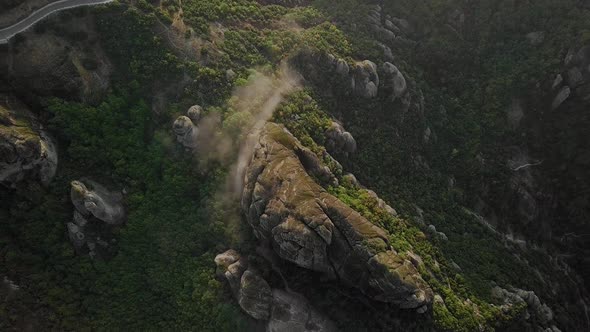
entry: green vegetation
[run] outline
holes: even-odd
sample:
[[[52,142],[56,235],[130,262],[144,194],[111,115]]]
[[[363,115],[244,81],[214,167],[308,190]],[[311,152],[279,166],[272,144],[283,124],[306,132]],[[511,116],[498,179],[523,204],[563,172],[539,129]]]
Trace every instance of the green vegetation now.
[[[49,329],[242,331],[253,325],[232,301],[226,286],[215,280],[214,255],[229,246],[248,248],[251,235],[227,216],[238,206],[227,207],[216,195],[228,172],[216,162],[200,166],[197,157],[178,147],[169,128],[174,117],[195,103],[221,115],[223,130],[237,137],[252,115],[231,109],[231,90],[245,82],[252,69],[271,73],[294,51],[306,47],[350,60],[384,60],[369,31],[360,25],[368,7],[364,2],[317,0],[310,6],[290,8],[245,0],[165,0],[158,7],[144,0],[133,6],[123,1],[99,12],[95,18],[103,47],[116,68],[110,93],[95,105],[49,98],[44,105],[52,132],[57,133],[60,144],[60,171],[49,189],[31,184],[15,191],[0,189],[0,274],[13,278],[30,294],[11,305],[44,310]],[[424,260],[420,273],[445,302],[433,304],[434,325],[441,330],[466,331],[501,328],[510,323],[524,310],[520,305],[505,313],[490,297],[491,282],[535,290],[539,295],[547,292],[531,265],[550,278],[551,270],[529,254],[515,255],[467,210],[481,194],[482,179],[495,184],[487,195],[492,200],[502,198],[509,178],[499,149],[521,139],[505,124],[505,111],[514,97],[523,95],[557,67],[563,49],[575,41],[590,39],[583,12],[571,11],[573,0],[537,1],[534,6],[513,7],[489,0],[474,5],[469,34],[459,35],[440,22],[459,1],[386,1],[385,12],[395,16],[408,17],[422,43],[396,49],[396,64],[412,83],[409,90],[416,99],[420,89],[425,97],[424,115],[400,113],[384,100],[363,101],[325,94],[320,86],[291,94],[275,113],[272,121],[283,123],[301,142],[319,156],[341,181],[328,191],[391,234],[390,243],[402,256],[412,250]],[[68,240],[64,224],[73,218],[69,197],[69,181],[87,176],[126,190],[127,223],[116,231],[118,255],[107,263],[76,255]],[[356,138],[360,151],[341,161],[344,168],[399,211],[394,217],[378,206],[377,199],[343,179],[343,169],[324,154],[325,133],[335,115]],[[536,30],[545,31],[547,42],[540,46],[528,45],[523,35]],[[446,242],[427,234],[426,227],[432,223],[450,239]],[[437,134],[437,141],[425,146],[422,136],[427,125]],[[19,319],[8,305],[1,305],[0,314],[14,323]],[[180,47],[169,39],[172,33],[183,41]],[[170,27],[182,20],[185,30]],[[199,48],[191,48],[190,42],[198,42]],[[96,64],[84,63],[90,71]],[[156,109],[156,100],[166,100]],[[449,185],[451,175],[458,184]]]

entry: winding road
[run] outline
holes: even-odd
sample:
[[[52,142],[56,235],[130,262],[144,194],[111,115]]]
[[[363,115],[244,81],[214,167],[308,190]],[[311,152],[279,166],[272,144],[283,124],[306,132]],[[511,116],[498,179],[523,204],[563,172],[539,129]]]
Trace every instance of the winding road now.
[[[37,10],[27,17],[14,25],[1,29],[0,30],[0,44],[4,44],[8,43],[8,40],[17,34],[26,30],[49,15],[59,11],[82,6],[98,5],[111,2],[114,0],[60,0],[49,4]]]

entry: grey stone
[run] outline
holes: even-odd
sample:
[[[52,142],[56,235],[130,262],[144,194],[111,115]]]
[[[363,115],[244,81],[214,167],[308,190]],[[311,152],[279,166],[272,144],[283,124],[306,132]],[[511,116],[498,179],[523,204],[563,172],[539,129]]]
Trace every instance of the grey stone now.
[[[583,76],[581,70],[577,67],[573,67],[568,70],[567,77],[568,84],[571,88],[575,88],[580,85],[583,81]]]
[[[552,109],[554,110],[558,108],[562,103],[568,99],[571,93],[571,90],[569,86],[564,86],[559,92],[554,99],[552,103]]]
[[[176,136],[178,142],[182,144],[186,148],[192,149],[197,147],[198,135],[198,128],[192,121],[189,117],[185,116],[179,116],[175,121],[173,125],[173,130]]]
[[[356,95],[361,97],[368,98],[373,98],[377,96],[378,89],[379,85],[379,77],[377,73],[377,66],[372,62],[368,60],[365,60],[361,62],[356,64],[353,70],[353,90]]]
[[[193,105],[195,106],[192,106],[188,109],[187,114],[188,118],[190,118],[194,125],[197,125],[199,121],[202,117],[203,113],[203,109],[202,107],[198,105]]]
[[[382,66],[382,70],[383,84],[382,88],[384,92],[391,94],[391,99],[394,100],[403,96],[407,91],[407,83],[403,75],[396,66],[386,61]]]
[[[552,89],[554,90],[560,86],[561,86],[562,82],[563,82],[563,78],[561,74],[558,74],[555,79],[552,85]]]
[[[70,194],[72,202],[78,212],[84,217],[93,216],[99,220],[111,225],[116,225],[121,224],[124,220],[125,214],[122,202],[122,195],[110,192],[101,186],[95,183],[92,183],[94,190],[89,190],[84,183],[77,181],[71,181],[71,192]]]

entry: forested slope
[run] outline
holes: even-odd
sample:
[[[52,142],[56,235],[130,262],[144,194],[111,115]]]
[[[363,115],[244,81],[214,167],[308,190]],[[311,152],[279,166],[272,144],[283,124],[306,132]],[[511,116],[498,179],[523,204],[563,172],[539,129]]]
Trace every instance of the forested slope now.
[[[0,48],[0,277],[0,328],[8,330],[177,330],[220,331],[284,329],[279,314],[285,307],[305,307],[321,327],[349,331],[432,330],[580,331],[590,328],[587,308],[589,180],[588,107],[590,100],[590,13],[587,2],[570,0],[516,1],[385,1],[121,0],[107,6],[71,10],[47,19]],[[58,159],[56,174],[46,181],[53,146],[44,142],[55,142]],[[85,183],[89,191],[79,194],[78,183]],[[310,322],[303,330],[318,330]]]

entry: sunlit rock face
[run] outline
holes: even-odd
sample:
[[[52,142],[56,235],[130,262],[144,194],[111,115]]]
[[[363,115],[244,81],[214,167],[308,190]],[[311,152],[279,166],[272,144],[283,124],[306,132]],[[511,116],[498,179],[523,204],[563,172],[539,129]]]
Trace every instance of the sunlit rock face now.
[[[263,242],[271,246],[280,257],[299,266],[340,280],[360,289],[364,293],[375,300],[396,304],[403,308],[419,308],[432,302],[433,292],[411,262],[400,257],[389,245],[389,233],[373,224],[335,197],[331,195],[315,182],[307,166],[310,162],[300,159],[307,149],[283,127],[269,122],[261,134],[251,162],[247,170],[242,202],[242,208],[257,237]]]
[[[23,104],[11,96],[0,96],[0,128],[0,183],[9,186],[15,186],[18,182],[28,179],[37,179],[47,186],[57,171],[58,158],[56,146],[52,138],[45,132],[33,113]]]
[[[266,331],[288,331],[292,332],[319,331],[326,332],[337,331],[333,322],[319,312],[300,294],[271,287],[255,266],[249,263],[247,259],[235,250],[231,249],[216,256],[217,274],[219,278],[224,279],[228,282],[232,291],[242,310],[254,319],[266,322]]]

